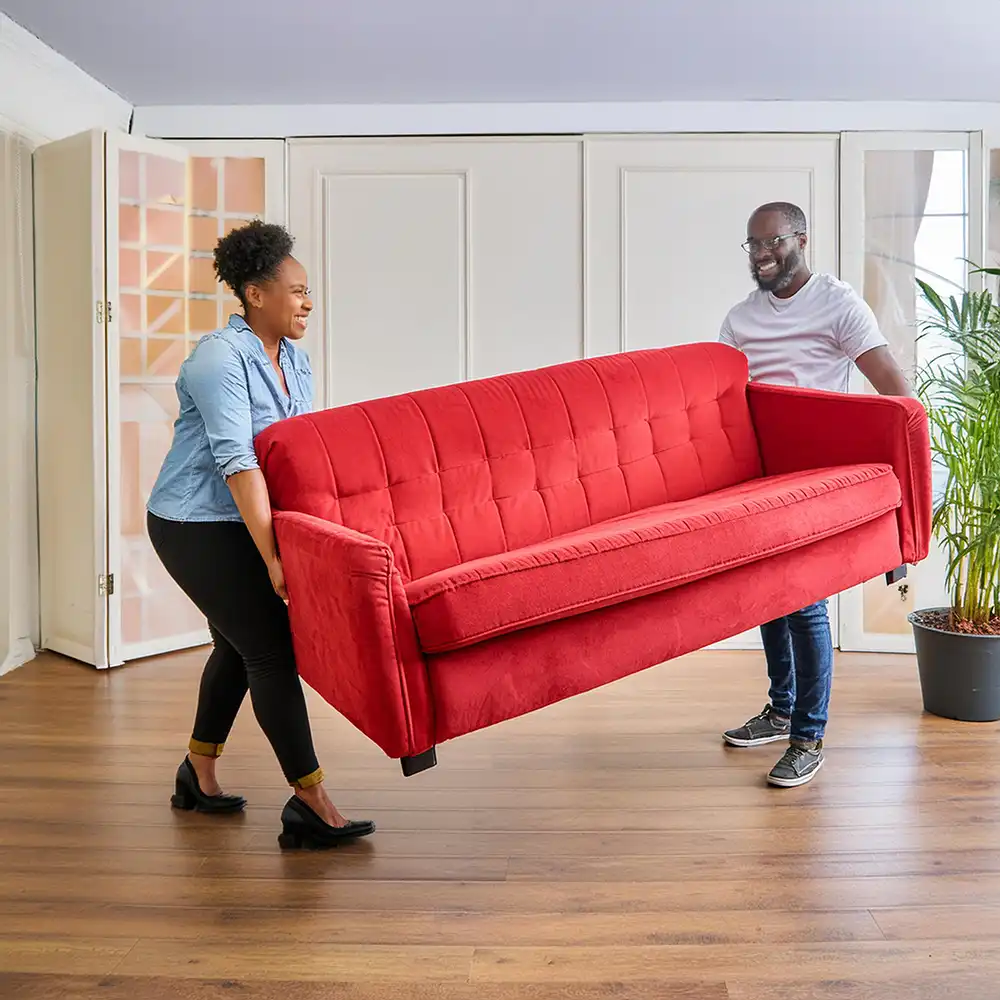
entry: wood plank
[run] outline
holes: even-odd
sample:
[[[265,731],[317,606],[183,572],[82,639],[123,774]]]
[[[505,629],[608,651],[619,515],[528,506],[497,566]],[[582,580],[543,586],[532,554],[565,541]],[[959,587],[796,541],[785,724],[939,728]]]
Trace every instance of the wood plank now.
[[[844,852],[836,853],[789,853],[774,845],[772,852],[762,851],[754,854],[645,856],[623,855],[588,857],[514,857],[510,859],[507,878],[513,880],[638,882],[636,881],[749,878],[762,876],[772,879],[888,877],[901,875],[1000,874],[1000,850]]]
[[[473,792],[486,798],[493,791],[515,796],[519,791],[543,790],[559,797],[582,794],[577,789],[580,769],[550,760],[519,771],[512,768],[454,768],[449,763],[411,779],[405,779],[382,759],[376,759],[370,766],[346,768],[340,760],[331,771],[333,785],[370,794],[392,792],[421,801],[424,795],[448,792]],[[45,781],[52,787],[76,787],[78,782],[92,782],[110,794],[120,783],[146,786],[150,801],[163,801],[183,751],[182,747],[157,762],[124,759],[113,764],[88,751],[57,760],[48,752],[42,755],[21,750],[16,761],[6,754],[0,760],[0,779],[6,787],[33,786]],[[894,785],[912,788],[959,782],[970,788],[989,780],[972,778],[967,767],[915,761],[859,771],[838,765],[836,748],[832,749],[830,766],[824,768],[824,789],[845,788],[849,790]],[[613,771],[594,768],[587,776],[591,789],[609,792],[707,790],[703,771],[686,767],[662,767]],[[277,797],[286,794],[276,775],[255,756],[233,750],[221,761],[220,774],[228,784],[242,792]],[[753,751],[740,766],[738,757],[726,758],[726,766],[713,768],[711,788],[751,789],[750,774],[758,775],[780,748],[770,750]],[[769,791],[757,783],[757,793]]]
[[[762,872],[771,879],[886,877],[904,875],[1000,874],[1000,851],[843,853],[818,855],[754,854],[720,856],[674,855],[560,858],[444,857],[382,854],[373,851],[341,852],[335,868],[309,854],[262,853],[233,855],[206,847],[206,854],[162,850],[7,847],[0,854],[0,873],[71,872],[80,876],[120,874],[147,875],[192,875],[279,879],[312,879],[321,874],[324,880],[419,881],[458,881],[643,882],[727,880],[756,877]]]
[[[895,980],[880,980],[875,987],[870,980],[838,978],[830,981],[803,981],[775,982],[770,979],[749,980],[745,979],[729,980],[727,984],[727,1000],[985,1000],[995,995],[997,981],[989,972],[957,971],[944,975],[923,975],[911,978],[902,977]]]
[[[105,938],[149,938],[208,943],[317,941],[343,944],[426,945],[447,941],[451,944],[477,946],[485,942],[506,946],[551,945],[555,946],[789,942],[869,940],[884,940],[881,931],[867,910],[826,910],[814,913],[761,910],[642,912],[623,918],[620,914],[519,912],[503,914],[448,912],[434,910],[354,912],[301,908],[291,920],[286,909],[201,906],[154,906],[134,904],[0,902],[0,925],[15,925],[23,934],[44,935],[57,923],[62,934],[89,934]]]
[[[597,717],[588,714],[575,718],[551,718],[559,706],[539,709],[536,719],[529,715],[508,720],[501,725],[518,732],[502,738],[489,728],[441,744],[456,761],[497,756],[504,760],[522,759],[528,752],[521,740],[530,738],[544,754],[569,755],[576,759],[593,759],[640,750],[650,754],[658,750],[668,753],[718,751],[720,757],[745,758],[766,750],[734,748],[722,743],[719,723],[742,722],[748,712],[742,708],[714,723],[706,716],[678,725],[668,704],[664,704],[661,716],[650,726],[648,711],[645,717],[603,705],[605,719],[585,742],[579,739],[582,727],[593,725]],[[874,720],[849,724],[831,722],[827,732],[834,745],[856,750],[877,745],[898,752],[956,746],[966,749],[976,744],[977,734],[958,722],[893,725]],[[178,749],[183,752],[191,722],[180,714],[191,709],[191,698],[173,707],[163,707],[157,715],[148,717],[140,705],[108,735],[108,748],[117,749],[141,743],[155,754],[154,762]],[[315,728],[321,740],[337,740],[337,750],[352,758],[376,764],[389,758],[341,719],[325,719],[320,707]],[[73,712],[53,712],[47,720],[17,722],[18,732],[31,731],[38,743],[59,752],[88,742],[84,734],[67,726],[73,722]],[[257,734],[252,716],[240,715],[227,745],[226,760],[234,756],[236,749],[256,744]],[[95,709],[88,721],[101,727],[117,718]],[[4,698],[7,708],[31,713],[34,707]],[[981,723],[982,732],[997,735],[999,723]],[[3,744],[17,745],[8,730],[0,735]],[[669,698],[669,694],[660,691],[655,698]],[[134,707],[124,703],[119,709]]]
[[[189,876],[160,876],[154,881],[135,875],[92,875],[80,880],[64,879],[57,873],[8,873],[0,883],[0,900],[124,903],[142,899],[149,905],[234,907],[239,906],[291,908],[307,903],[312,909],[355,912],[427,910],[430,897],[437,912],[508,914],[520,912],[605,913],[668,912],[731,909],[815,910],[820,899],[824,910],[930,905],[988,904],[1000,899],[1000,875],[894,876],[890,877],[715,880],[704,881],[613,883],[591,882],[366,882],[362,890],[351,882],[322,878],[323,865],[337,866],[338,852],[320,853],[316,877],[308,880],[259,879]]]
[[[577,808],[540,808],[529,811],[501,810],[487,813],[481,810],[358,809],[347,794],[338,796],[339,806],[349,815],[365,815],[386,832],[409,832],[414,838],[429,830],[469,831],[488,830],[504,832],[514,837],[531,837],[534,833],[609,832],[625,831],[720,832],[732,827],[732,816],[714,807],[681,810],[665,807],[630,811],[626,816],[613,811],[584,812]],[[947,817],[955,824],[987,823],[1000,825],[1000,798],[942,802],[936,806],[913,803],[850,806],[824,805],[794,794],[782,802],[741,808],[738,821],[742,830],[773,830],[776,823],[788,831],[815,831],[822,823],[823,829],[896,828],[918,829],[942,825]],[[279,831],[281,804],[261,804],[244,814],[222,817],[176,815],[167,805],[157,806],[120,804],[110,801],[71,808],[75,821],[83,826],[199,826],[209,823],[260,832]],[[18,820],[40,825],[65,820],[68,810],[58,798],[31,796],[18,803]]]
[[[201,817],[171,826],[123,826],[109,822],[75,823],[68,813],[61,821],[43,824],[19,819],[0,819],[0,848],[24,847],[42,850],[61,848],[74,850],[98,844],[115,849],[176,849],[203,853],[213,849],[237,852],[249,849],[252,841],[267,842],[267,849],[274,849],[277,829],[271,837],[256,836],[254,831],[241,826],[236,817],[228,817],[222,822]]]
[[[697,763],[705,767],[759,767],[767,758],[780,756],[780,747],[742,749],[725,747],[716,728],[708,721],[697,735],[670,734],[666,718],[661,731],[628,734],[628,720],[623,720],[613,739],[591,741],[583,747],[575,736],[551,738],[534,731],[509,735],[509,742],[501,745],[486,741],[475,733],[442,744],[438,759],[454,770],[479,770],[528,769],[539,762],[575,770],[683,769]],[[187,729],[150,731],[158,720],[146,720],[134,729],[116,727],[103,748],[52,725],[72,726],[72,716],[32,726],[22,723],[0,734],[0,749],[7,760],[20,761],[32,756],[23,744],[27,735],[37,747],[44,747],[54,759],[71,762],[75,756],[94,761],[104,759],[116,767],[128,765],[139,749],[147,763],[174,769],[183,757],[190,733]],[[832,726],[826,740],[830,761],[849,768],[869,759],[872,748],[881,750],[886,767],[931,763],[948,764],[973,762],[978,751],[981,761],[993,763],[1000,758],[1000,747],[987,745],[967,731],[924,733],[912,729],[889,735],[863,731],[840,734]],[[319,726],[316,740],[319,756],[336,752],[335,762],[326,762],[331,770],[384,769],[402,783],[397,763],[368,744],[338,745],[350,738],[336,729],[328,733]],[[250,748],[258,742],[258,733],[236,731],[227,746],[226,763],[235,756],[238,747]],[[260,758],[277,784],[281,776],[270,755]],[[999,734],[995,725],[983,724],[982,736]],[[519,718],[502,723],[504,727],[516,728]],[[733,716],[733,725],[743,722],[742,713]],[[528,741],[534,749],[524,749]]]
[[[732,808],[800,809],[804,802],[816,807],[880,806],[949,807],[958,800],[993,805],[997,799],[995,782],[979,779],[952,777],[941,779],[863,785],[825,784],[799,790],[776,790],[759,781],[745,780],[728,788],[727,800]],[[380,811],[462,812],[476,810],[530,812],[545,810],[586,810],[594,790],[575,787],[539,787],[437,788],[409,783],[374,789],[351,786],[341,795],[353,810]],[[82,813],[96,800],[116,806],[145,806],[164,813],[172,788],[171,775],[148,770],[145,781],[113,782],[91,779],[56,781],[50,779],[15,777],[5,779],[0,790],[0,812],[15,807],[36,808],[58,796],[59,803]],[[666,809],[681,811],[715,808],[719,791],[713,787],[668,787],[618,788],[602,789],[604,808],[617,813],[641,813]],[[261,808],[280,809],[288,797],[289,791],[271,782],[263,785],[258,773],[253,782],[227,772],[225,783],[249,798],[254,814]]]
[[[109,974],[121,963],[137,943],[137,938],[106,941],[88,936],[73,938],[43,937],[23,937],[4,933],[0,937],[0,972],[49,972],[56,969],[72,974],[87,975]]]
[[[774,948],[751,945],[691,945],[635,947],[543,948],[477,948],[473,963],[472,982],[587,982],[599,975],[627,983],[634,979],[665,982],[716,977],[728,981],[747,977],[772,982],[810,982],[845,977],[873,984],[900,978],[899,968],[906,968],[906,978],[916,980],[931,975],[942,977],[969,972],[1000,974],[1000,941],[980,942],[972,940],[961,944],[945,942],[930,949],[921,944],[886,942],[848,942],[836,945],[788,944],[777,961]]]
[[[981,905],[922,906],[887,908],[874,908],[871,913],[883,935],[889,940],[924,941],[961,940],[969,938],[1000,937],[1000,898],[992,903]]]
[[[129,951],[116,970],[119,975],[170,976],[180,979],[192,978],[257,980],[266,979],[310,981],[363,982],[370,980],[437,983],[469,981],[473,948],[457,946],[344,945],[313,941],[305,954],[299,944],[255,942],[251,945],[142,939]]]
[[[385,855],[370,851],[341,852],[336,866],[332,867],[308,853],[231,854],[217,851],[218,844],[206,844],[206,853],[162,850],[87,848],[63,848],[7,847],[0,851],[0,878],[9,873],[69,872],[79,877],[110,874],[223,876],[253,878],[312,879],[321,874],[324,879],[393,881],[504,881],[509,861],[502,857],[419,857]]]
[[[700,855],[705,857],[752,853],[769,856],[777,843],[773,829],[693,831],[606,831],[538,832],[512,836],[509,832],[481,831],[422,830],[419,834],[381,829],[365,848],[389,855],[433,857],[464,857],[559,858],[595,857],[613,853],[630,856]],[[69,821],[40,824],[0,819],[0,848],[21,847],[79,849],[98,843],[117,849],[178,849],[206,853],[216,850],[236,853],[277,853],[278,826],[248,828],[199,816],[170,826],[125,827],[110,823],[75,824]],[[997,826],[985,822],[960,827],[940,826],[899,829],[891,827],[848,827],[825,830],[782,830],[779,846],[789,855],[915,851],[941,852],[992,850],[1000,840]],[[339,850],[341,856],[355,849]]]
[[[204,980],[185,979],[182,993],[175,977],[113,977],[34,976],[0,973],[0,996],[9,1000],[129,1000],[218,1000],[222,990],[243,1000],[367,1000],[401,1000],[399,982],[358,983],[293,981]],[[405,1000],[613,1000],[622,1000],[621,983],[599,982],[591,984],[530,984],[440,983],[426,984],[415,982],[406,986]],[[724,983],[633,983],[629,983],[628,1000],[729,1000]]]

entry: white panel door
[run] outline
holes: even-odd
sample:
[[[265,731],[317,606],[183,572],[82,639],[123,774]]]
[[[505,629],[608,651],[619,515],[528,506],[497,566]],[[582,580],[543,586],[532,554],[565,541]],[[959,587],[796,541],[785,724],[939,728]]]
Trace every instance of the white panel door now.
[[[104,172],[104,134],[93,130],[41,146],[33,152],[37,366],[38,509],[41,637],[42,647],[102,668],[108,666],[108,600],[103,583],[107,570],[107,454],[105,336]]]
[[[306,342],[315,372],[319,405],[330,406],[570,360],[582,354],[582,279],[581,142],[576,139],[419,139],[291,141],[289,153],[289,219],[299,255],[308,269],[317,307]]]
[[[158,141],[122,133],[106,134],[107,313],[106,318],[108,458],[108,565],[114,587],[109,596],[109,661],[112,667],[136,658],[209,642],[205,619],[166,573],[146,535],[145,504],[171,440],[178,405],[174,384],[180,365],[192,347],[188,333],[191,280],[190,251],[191,188],[187,150]]]
[[[107,134],[107,180],[109,432],[109,563],[116,585],[110,604],[111,665],[210,642],[205,619],[169,576],[150,545],[145,524],[145,506],[171,441],[179,406],[175,384],[181,365],[200,338],[226,324],[229,314],[241,311],[237,301],[215,278],[212,255],[219,237],[255,218],[284,221],[282,143],[224,141],[175,145],[123,133]]]
[[[753,289],[747,255],[741,248],[750,214],[762,203],[785,200],[798,204],[806,214],[810,232],[808,259],[812,269],[837,274],[837,136],[739,136],[685,136],[587,137],[585,141],[586,309],[586,349],[588,356],[717,339],[726,312]],[[759,631],[754,630],[717,644],[723,648],[760,648]],[[833,636],[838,635],[837,599],[830,601]]]
[[[933,337],[921,337],[921,321],[928,314],[914,279],[923,279],[946,298],[981,286],[982,277],[970,273],[970,266],[987,260],[984,233],[984,166],[981,136],[964,133],[870,133],[845,133],[841,145],[841,226],[842,276],[869,302],[899,364],[910,375],[933,361],[945,345]],[[914,652],[913,633],[906,616],[915,609],[948,605],[946,555],[934,540],[927,560],[909,571],[908,578],[889,588],[881,576],[841,595],[840,647],[846,650],[906,653]],[[852,381],[854,391],[873,392],[858,371]],[[943,487],[941,467],[935,468],[935,496]]]
[[[586,345],[588,356],[716,339],[726,311],[753,290],[747,256],[741,248],[749,215],[760,204],[776,200],[795,202],[805,211],[810,226],[809,263],[814,270],[837,273],[837,136],[749,136],[587,137],[585,141],[586,215]]]

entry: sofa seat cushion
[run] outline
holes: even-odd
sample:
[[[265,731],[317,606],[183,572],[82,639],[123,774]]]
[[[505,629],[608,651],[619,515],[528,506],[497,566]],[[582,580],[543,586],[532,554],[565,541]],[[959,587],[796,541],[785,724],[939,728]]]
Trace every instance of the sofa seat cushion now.
[[[690,500],[648,508],[533,545],[464,563],[408,583],[406,591],[422,649],[430,654],[450,651],[504,634],[675,587],[844,532],[899,507],[902,490],[888,465],[855,465],[757,479]]]

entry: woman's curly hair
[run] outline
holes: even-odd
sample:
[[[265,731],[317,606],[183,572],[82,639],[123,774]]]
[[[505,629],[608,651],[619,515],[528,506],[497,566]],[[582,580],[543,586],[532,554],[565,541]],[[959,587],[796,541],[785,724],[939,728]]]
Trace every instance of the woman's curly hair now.
[[[214,252],[214,268],[218,278],[228,286],[246,309],[245,288],[250,283],[264,283],[274,279],[282,262],[291,255],[294,240],[285,228],[279,225],[253,220],[246,225],[234,230],[219,240]]]

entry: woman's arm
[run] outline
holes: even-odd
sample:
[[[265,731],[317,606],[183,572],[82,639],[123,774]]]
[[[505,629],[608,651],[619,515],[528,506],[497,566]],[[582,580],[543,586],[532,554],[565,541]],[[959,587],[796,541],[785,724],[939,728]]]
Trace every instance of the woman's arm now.
[[[279,597],[287,603],[288,599],[274,534],[271,507],[266,484],[262,473],[259,468],[239,472],[229,477],[227,483],[247,527],[268,569],[272,584]]]
[[[225,479],[241,515],[267,567],[275,592],[287,602],[284,579],[274,535],[269,494],[254,452],[249,388],[243,364],[231,346],[220,338],[201,343],[186,370],[187,387],[204,421],[209,442],[219,473]]]

